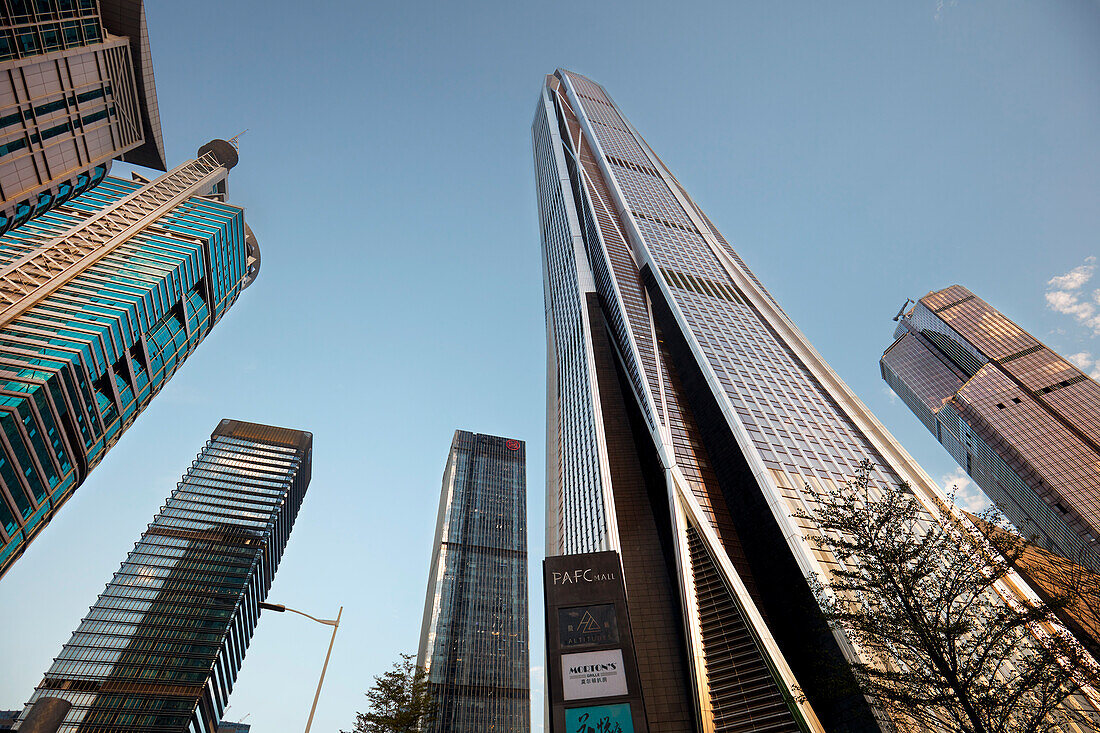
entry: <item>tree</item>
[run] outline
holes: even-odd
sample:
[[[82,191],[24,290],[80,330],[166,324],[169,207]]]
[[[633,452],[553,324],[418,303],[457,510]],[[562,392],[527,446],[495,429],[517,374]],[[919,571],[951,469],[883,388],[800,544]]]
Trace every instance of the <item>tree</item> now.
[[[1052,733],[1065,730],[1100,730],[1075,704],[1089,661],[1077,644],[1053,621],[1051,604],[1006,603],[997,591],[1019,553],[1019,547],[1002,547],[1003,556],[992,552],[943,507],[929,513],[905,484],[883,487],[873,480],[873,465],[865,460],[854,478],[844,489],[832,488],[818,494],[821,504],[810,514],[799,515],[817,528],[810,541],[839,562],[825,585],[811,579],[827,620],[844,631],[862,658],[852,665],[856,678],[880,712],[891,718],[900,731],[943,731],[953,733]],[[995,521],[991,513],[982,519]]]
[[[343,733],[416,733],[425,729],[432,717],[433,710],[426,670],[415,665],[413,655],[401,654],[401,661],[395,662],[392,669],[374,678],[374,684],[365,694],[369,701],[368,711],[358,713],[353,731]]]

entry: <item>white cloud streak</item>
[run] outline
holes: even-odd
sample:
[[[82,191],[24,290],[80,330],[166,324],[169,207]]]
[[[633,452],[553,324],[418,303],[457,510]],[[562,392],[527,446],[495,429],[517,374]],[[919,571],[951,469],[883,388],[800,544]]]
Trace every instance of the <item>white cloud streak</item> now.
[[[1080,352],[1079,353],[1067,356],[1066,358],[1072,363],[1080,369],[1084,371],[1089,369],[1094,364],[1094,360],[1090,352]]]
[[[1048,287],[1059,290],[1078,290],[1091,279],[1095,268],[1095,257],[1090,257],[1086,259],[1086,263],[1077,267],[1062,275],[1056,276],[1052,278],[1048,281]]]
[[[1092,296],[1093,302],[1089,302],[1086,295],[1083,300],[1082,288],[1092,279],[1096,266],[1096,256],[1086,258],[1085,263],[1063,274],[1051,278],[1047,283],[1047,292],[1045,296],[1049,308],[1059,313],[1070,315],[1096,335],[1100,336],[1100,313],[1097,308],[1100,304],[1100,289],[1093,291]]]

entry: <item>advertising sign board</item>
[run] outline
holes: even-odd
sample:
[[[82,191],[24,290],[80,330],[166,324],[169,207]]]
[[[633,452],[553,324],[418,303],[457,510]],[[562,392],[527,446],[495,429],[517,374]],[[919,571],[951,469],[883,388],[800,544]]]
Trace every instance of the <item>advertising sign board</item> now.
[[[568,709],[565,714],[566,722],[566,733],[634,733],[631,707],[629,703],[611,705],[605,705]]]
[[[561,659],[563,690],[564,699],[569,700],[628,695],[628,687],[621,648],[603,651],[569,654],[563,654]]]

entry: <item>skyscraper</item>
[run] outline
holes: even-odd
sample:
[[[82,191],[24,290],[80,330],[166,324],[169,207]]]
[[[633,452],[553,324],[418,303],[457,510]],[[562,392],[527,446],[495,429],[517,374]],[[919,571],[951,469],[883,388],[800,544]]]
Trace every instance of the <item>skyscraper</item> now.
[[[204,145],[197,159],[183,163],[149,184],[109,178],[99,186],[0,237],[0,519],[0,571],[2,575],[231,306],[258,273],[259,250],[239,208],[223,202],[226,179],[238,156],[234,148],[223,140]]]
[[[102,181],[114,158],[164,171],[165,165],[156,92],[142,0],[67,0],[63,2],[32,2],[28,0],[0,0],[0,81],[0,234],[77,196]]]
[[[560,69],[546,77],[531,126],[542,242],[548,342],[547,555],[616,551],[621,559],[646,716],[651,731],[868,731],[880,729],[866,700],[845,683],[852,646],[824,623],[806,576],[825,581],[837,559],[820,552],[810,538],[816,528],[798,515],[811,515],[822,486],[844,487],[864,459],[873,461],[876,488],[905,481],[929,509],[944,500],[938,488],[830,368],[601,87],[583,76]]]
[[[456,430],[444,472],[417,664],[428,670],[428,681],[436,713],[430,731],[495,731],[499,733],[530,733],[530,690],[527,565],[525,445],[522,441]]]
[[[63,698],[73,704],[59,733],[113,733],[155,731],[166,733],[212,733],[217,730],[265,598],[279,564],[311,477],[312,435],[307,432],[223,419],[201,452],[46,673],[25,708],[22,720],[39,697]]]
[[[1047,549],[1100,571],[1100,385],[965,288],[957,285],[923,296],[900,319],[894,342],[879,361],[883,378],[1018,529],[1026,536],[1037,536]]]

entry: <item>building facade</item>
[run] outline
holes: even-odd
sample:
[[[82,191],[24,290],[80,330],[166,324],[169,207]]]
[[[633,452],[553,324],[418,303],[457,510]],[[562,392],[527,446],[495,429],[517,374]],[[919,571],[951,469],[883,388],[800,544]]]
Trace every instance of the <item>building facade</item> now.
[[[825,625],[807,577],[826,583],[837,558],[822,553],[811,540],[817,495],[826,486],[844,490],[864,459],[874,463],[872,492],[905,481],[932,516],[944,498],[939,489],[823,360],[600,85],[562,69],[546,77],[531,125],[542,244],[548,350],[547,555],[613,551],[620,555],[649,731],[873,731],[881,729],[866,699],[855,690],[846,660],[858,653],[843,635]]]
[[[220,140],[205,147],[203,154],[148,183],[108,178],[99,186],[0,237],[0,528],[0,572],[4,573],[237,299],[258,273],[259,251],[239,208],[223,202],[227,172],[236,161],[236,150]]]
[[[104,179],[114,158],[165,171],[158,107],[142,0],[68,0],[64,2],[32,2],[28,0],[0,0],[0,234],[84,193]]]
[[[530,733],[530,665],[528,618],[525,447],[523,441],[457,430],[454,435],[443,478],[417,664],[426,669],[435,712],[430,731],[495,731],[499,733]]]
[[[879,361],[883,378],[1016,527],[1027,537],[1036,537],[1046,549],[1100,571],[1100,385],[964,287],[957,285],[925,295],[900,317],[894,341]]]
[[[311,477],[312,435],[307,432],[223,419],[201,452],[51,666],[24,709],[23,718],[40,697],[63,698],[73,705],[58,733],[119,733],[157,730],[166,733],[216,733],[265,598],[284,551]]]

